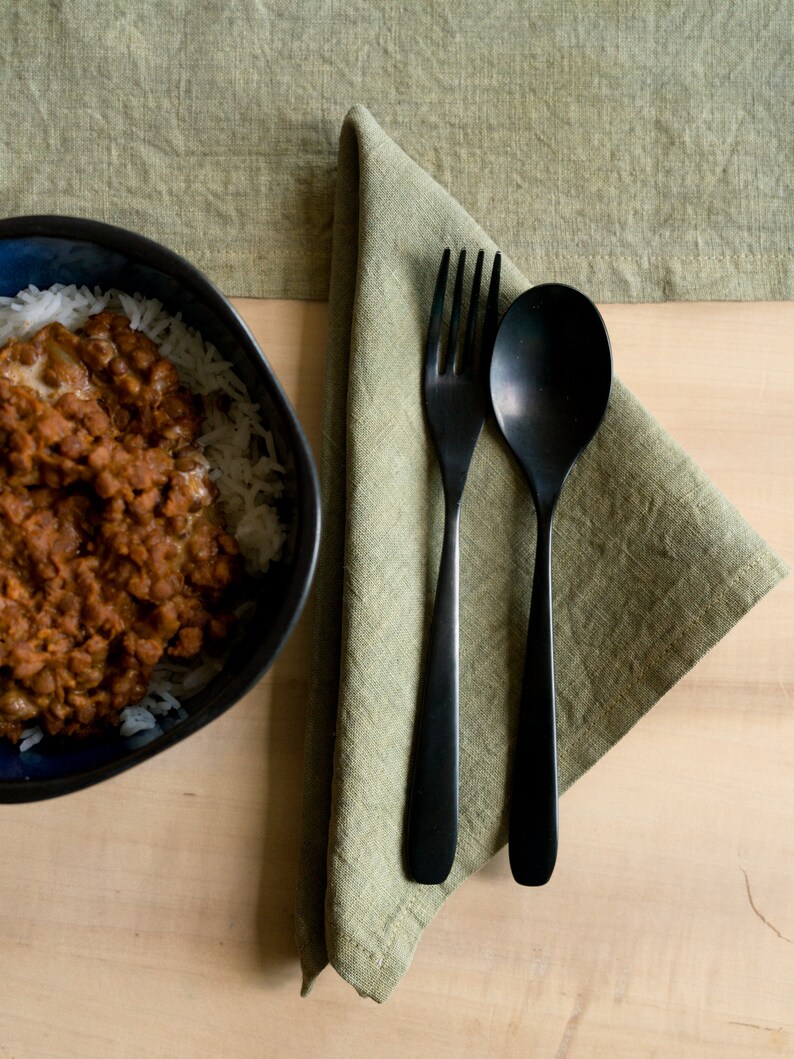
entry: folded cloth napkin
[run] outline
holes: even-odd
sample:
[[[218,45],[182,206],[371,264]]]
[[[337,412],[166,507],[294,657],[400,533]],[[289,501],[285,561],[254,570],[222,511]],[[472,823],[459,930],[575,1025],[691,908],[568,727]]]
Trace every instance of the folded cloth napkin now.
[[[404,829],[412,744],[440,546],[442,513],[440,481],[423,414],[420,372],[433,285],[443,247],[495,250],[494,244],[458,204],[392,141],[362,106],[350,111],[341,133],[333,245],[322,467],[325,536],[317,585],[313,671],[306,748],[304,819],[297,915],[305,993],[328,961],[361,994],[382,1002],[404,974],[423,930],[452,890],[487,861],[506,841],[511,752],[522,669],[534,550],[534,513],[525,483],[494,428],[488,425],[477,446],[464,498],[461,527],[461,808],[458,854],[445,884],[423,887],[410,881],[404,866]],[[560,787],[563,792],[621,737],[747,610],[785,575],[785,566],[617,379],[602,428],[572,473],[559,505],[553,542]],[[502,309],[531,284],[505,259],[502,271]]]

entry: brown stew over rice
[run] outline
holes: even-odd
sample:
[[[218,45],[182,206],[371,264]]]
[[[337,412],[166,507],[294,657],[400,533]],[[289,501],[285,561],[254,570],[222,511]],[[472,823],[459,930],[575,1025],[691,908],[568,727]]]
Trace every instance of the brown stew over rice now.
[[[119,721],[119,713],[145,696],[154,667],[163,657],[191,660],[205,650],[219,652],[230,630],[235,592],[241,581],[242,565],[236,540],[225,530],[205,459],[197,443],[203,421],[193,394],[180,384],[175,367],[122,315],[107,311],[91,317],[75,334],[55,322],[25,341],[9,340],[0,351],[0,735],[17,741],[24,729],[37,722],[46,734],[87,735]]]

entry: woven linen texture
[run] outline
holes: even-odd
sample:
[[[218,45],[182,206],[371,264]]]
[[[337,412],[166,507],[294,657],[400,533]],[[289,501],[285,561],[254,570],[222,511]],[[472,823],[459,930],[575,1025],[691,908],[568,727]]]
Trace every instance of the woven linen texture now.
[[[493,242],[453,198],[398,147],[361,106],[347,117],[340,143],[323,450],[324,536],[317,586],[314,663],[307,741],[303,841],[296,927],[307,989],[327,961],[362,994],[383,1001],[405,972],[422,931],[449,893],[506,841],[510,758],[523,663],[534,549],[534,516],[526,485],[493,428],[487,426],[476,450],[464,497],[461,521],[461,816],[457,860],[443,886],[417,886],[406,875],[402,853],[411,750],[440,545],[443,506],[436,462],[424,420],[421,391],[424,337],[441,247],[495,248]],[[567,482],[555,522],[553,557],[560,783],[563,792],[610,748],[785,572],[784,566],[663,429],[616,379],[606,419]],[[530,284],[507,260],[503,266],[502,309]]]
[[[326,298],[328,286],[338,129],[351,104],[362,102],[409,154],[447,189],[535,281],[568,281],[601,302],[682,299],[763,299],[792,297],[794,226],[791,5],[770,0],[693,0],[644,3],[639,0],[514,0],[488,5],[479,0],[302,0],[25,0],[0,0],[4,15],[0,91],[0,181],[3,215],[48,212],[92,217],[141,231],[188,257],[229,295]]]

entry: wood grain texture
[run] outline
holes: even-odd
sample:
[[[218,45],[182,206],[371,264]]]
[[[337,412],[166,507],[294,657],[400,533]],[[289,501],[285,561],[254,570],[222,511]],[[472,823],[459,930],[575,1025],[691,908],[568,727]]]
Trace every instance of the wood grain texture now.
[[[426,933],[408,974],[385,1006],[362,1000],[331,971],[324,972],[309,999],[303,1000],[291,922],[297,863],[309,621],[308,613],[268,678],[229,713],[167,753],[105,784],[52,802],[0,807],[0,1059],[155,1057],[475,1057],[740,1059],[794,1054],[794,658],[794,578],[767,597],[562,800],[560,861],[551,886],[534,892],[513,885],[504,853],[456,892]],[[794,565],[794,303],[605,306],[617,372],[785,559]],[[316,449],[319,443],[325,306],[317,303],[239,301],[239,306],[280,375]]]

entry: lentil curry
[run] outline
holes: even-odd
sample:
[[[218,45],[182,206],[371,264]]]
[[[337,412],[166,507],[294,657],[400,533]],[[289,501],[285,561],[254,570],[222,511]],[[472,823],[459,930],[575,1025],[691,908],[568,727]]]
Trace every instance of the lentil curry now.
[[[55,322],[25,341],[10,339],[0,351],[0,735],[17,741],[25,728],[38,723],[46,734],[89,735],[118,722],[121,711],[144,697],[156,663],[163,658],[188,659],[220,650],[234,620],[231,611],[243,569],[237,541],[226,531],[203,453],[197,443],[203,422],[195,396],[180,383],[175,367],[123,315],[103,310],[74,333]]]

